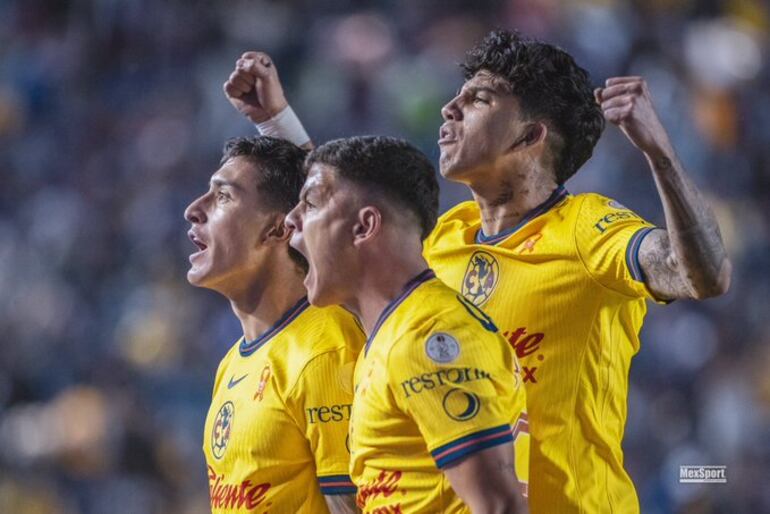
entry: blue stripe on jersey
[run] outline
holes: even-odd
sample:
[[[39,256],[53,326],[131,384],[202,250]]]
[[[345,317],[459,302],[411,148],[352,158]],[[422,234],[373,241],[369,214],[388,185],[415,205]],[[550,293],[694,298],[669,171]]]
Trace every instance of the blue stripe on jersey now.
[[[393,300],[389,303],[380,315],[371,333],[366,342],[364,350],[366,354],[379,329],[393,311],[421,284],[435,277],[435,273],[430,269],[426,269],[408,282],[404,287],[401,293]]]
[[[252,341],[247,341],[244,337],[239,346],[240,355],[244,357],[251,355],[287,326],[295,319],[310,305],[308,301],[307,297],[303,297],[293,306],[270,328]]]
[[[318,477],[318,481],[323,495],[332,495],[355,494],[357,490],[356,487],[348,475],[335,475],[333,476]]]
[[[467,435],[439,447],[432,451],[431,454],[435,461],[438,468],[441,469],[453,463],[462,458],[482,450],[514,441],[510,425],[506,424]]]
[[[531,220],[545,213],[557,204],[569,194],[565,187],[562,185],[555,189],[552,193],[544,202],[527,212],[521,220],[516,225],[497,234],[489,236],[484,235],[483,229],[479,229],[476,235],[475,242],[478,244],[483,244],[494,245],[504,240],[509,236],[518,230]]]
[[[626,251],[626,265],[633,279],[640,282],[645,282],[645,277],[639,261],[639,250],[643,240],[655,227],[643,227],[634,233],[630,239]]]

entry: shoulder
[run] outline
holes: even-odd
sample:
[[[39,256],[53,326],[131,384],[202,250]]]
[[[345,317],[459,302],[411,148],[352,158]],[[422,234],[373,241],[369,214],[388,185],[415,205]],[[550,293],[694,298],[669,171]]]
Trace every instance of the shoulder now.
[[[610,197],[598,193],[591,192],[587,193],[581,193],[574,196],[575,209],[578,211],[581,217],[590,216],[594,214],[601,214],[605,215],[614,212],[621,213],[625,212],[634,215],[633,211],[619,201]]]
[[[358,321],[355,316],[340,306],[318,307],[310,305],[296,321],[291,340],[285,349],[287,359],[293,361],[291,367],[300,368],[317,356],[331,352],[357,354],[364,344],[365,335]]]
[[[355,316],[339,306],[319,307],[310,305],[296,321],[297,325],[288,344],[277,350],[280,354],[274,356],[282,361],[285,375],[284,379],[289,390],[297,392],[298,384],[333,375],[352,371],[353,364],[364,344],[365,336]]]
[[[455,206],[447,211],[439,217],[429,239],[434,239],[446,233],[457,233],[461,230],[480,223],[480,212],[477,204],[473,201],[465,201]]]
[[[436,279],[423,293],[423,299],[409,310],[412,317],[406,330],[398,337],[393,340],[391,355],[399,359],[423,358],[427,356],[439,364],[445,358],[449,363],[455,350],[459,350],[458,344],[465,341],[472,346],[480,345],[486,347],[489,340],[498,340],[497,329],[490,317],[458,293]]]

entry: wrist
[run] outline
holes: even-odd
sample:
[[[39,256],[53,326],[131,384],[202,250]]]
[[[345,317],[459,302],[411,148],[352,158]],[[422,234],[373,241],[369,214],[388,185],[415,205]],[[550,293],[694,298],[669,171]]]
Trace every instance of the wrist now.
[[[301,146],[311,141],[301,122],[294,112],[290,105],[287,104],[282,110],[270,118],[254,124],[261,135],[279,138],[287,140],[298,146]]]

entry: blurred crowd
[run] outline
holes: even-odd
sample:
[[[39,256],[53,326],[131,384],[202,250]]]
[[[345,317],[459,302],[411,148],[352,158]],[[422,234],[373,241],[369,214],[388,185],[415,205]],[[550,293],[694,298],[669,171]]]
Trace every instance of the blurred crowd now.
[[[465,51],[493,27],[514,28],[567,48],[599,83],[614,75],[639,74],[647,79],[659,112],[687,169],[715,207],[735,270],[730,292],[720,299],[650,307],[639,353],[633,362],[624,455],[646,513],[770,513],[770,267],[770,7],[762,0],[477,0],[367,1],[165,0],[0,0],[0,455],[0,512],[11,514],[194,514],[208,512],[208,487],[202,450],[202,429],[217,363],[241,332],[225,299],[186,284],[187,255],[193,251],[182,214],[187,203],[206,189],[226,138],[255,131],[226,102],[221,86],[242,51],[267,50],[275,60],[292,105],[316,141],[368,132],[406,137],[436,160],[440,108],[463,82],[457,65]],[[589,163],[567,184],[570,192],[595,191],[614,197],[656,223],[663,223],[662,211],[646,161],[615,127],[609,126]],[[679,466],[691,464],[727,465],[728,484],[679,484]],[[469,196],[463,187],[442,182],[442,210]]]

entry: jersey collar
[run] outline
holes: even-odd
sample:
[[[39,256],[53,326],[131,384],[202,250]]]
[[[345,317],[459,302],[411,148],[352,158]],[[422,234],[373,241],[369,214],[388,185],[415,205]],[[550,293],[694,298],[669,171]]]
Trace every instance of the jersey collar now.
[[[240,355],[245,357],[250,355],[263,346],[276,335],[287,326],[295,319],[310,305],[307,297],[303,297],[293,306],[271,327],[252,341],[247,341],[245,337],[242,340],[239,347]]]
[[[376,336],[380,328],[391,314],[413,291],[423,283],[435,277],[434,271],[428,268],[424,270],[416,276],[407,282],[400,294],[387,305],[380,315],[371,333],[366,342],[364,350],[366,355],[371,343]]]
[[[476,244],[483,244],[494,245],[504,240],[522,227],[531,220],[547,212],[569,194],[563,185],[555,189],[552,193],[544,202],[527,212],[521,220],[514,226],[496,234],[491,236],[486,236],[480,227],[476,234],[475,239]]]

